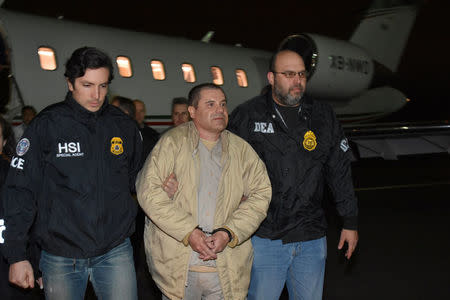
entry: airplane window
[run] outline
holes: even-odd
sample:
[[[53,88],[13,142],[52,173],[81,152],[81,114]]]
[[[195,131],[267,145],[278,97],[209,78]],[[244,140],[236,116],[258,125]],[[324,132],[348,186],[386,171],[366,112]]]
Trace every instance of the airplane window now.
[[[40,47],[38,48],[38,52],[40,63],[40,65],[43,70],[54,70],[57,68],[55,54],[53,49],[48,47]]]
[[[220,68],[218,67],[211,67],[211,72],[213,80],[213,83],[217,85],[223,85],[224,82],[222,72]]]
[[[182,63],[182,68],[184,79],[187,82],[192,83],[196,81],[196,79],[193,66],[190,64],[184,63],[183,65]]]
[[[248,83],[246,74],[244,70],[240,69],[236,69],[236,74],[237,82],[240,87],[248,87]]]
[[[132,76],[132,72],[131,63],[129,58],[125,56],[118,56],[116,59],[116,61],[118,68],[120,76],[124,77],[128,77],[127,78]]]
[[[165,73],[164,66],[162,62],[158,60],[152,60],[151,62],[151,66],[154,79],[157,80],[165,80]]]

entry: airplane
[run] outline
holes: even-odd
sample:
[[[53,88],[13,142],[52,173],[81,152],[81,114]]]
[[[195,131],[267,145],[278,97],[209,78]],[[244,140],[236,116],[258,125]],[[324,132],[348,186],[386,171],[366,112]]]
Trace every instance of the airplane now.
[[[39,111],[50,104],[60,101],[67,90],[64,75],[64,62],[76,48],[87,45],[105,50],[116,62],[117,73],[109,91],[110,96],[119,95],[144,101],[151,114],[145,118],[147,122],[161,131],[171,124],[169,115],[172,98],[186,95],[196,83],[211,82],[221,85],[227,95],[229,110],[260,93],[267,84],[266,74],[272,53],[261,50],[208,43],[210,36],[201,41],[196,41],[80,23],[31,15],[0,9],[0,51],[0,63],[1,109],[7,111],[6,116],[13,118],[23,105],[32,105]],[[395,73],[419,8],[415,5],[386,6],[386,1],[375,1],[348,42],[310,33],[289,36],[280,43],[279,49],[289,49],[299,52],[304,58],[308,74],[307,93],[318,99],[330,102],[340,120],[344,122],[359,122],[376,119],[394,112],[403,107],[409,100],[402,92],[387,85],[379,85],[379,78],[386,73]],[[450,142],[446,139],[439,143],[439,151],[450,149]],[[387,156],[377,150],[371,154]],[[383,49],[388,44],[389,50]]]

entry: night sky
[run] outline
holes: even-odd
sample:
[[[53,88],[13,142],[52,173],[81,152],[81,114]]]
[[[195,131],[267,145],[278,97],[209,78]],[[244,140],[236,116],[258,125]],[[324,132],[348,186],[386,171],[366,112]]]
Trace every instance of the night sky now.
[[[355,0],[337,1],[325,0],[277,1],[270,5],[260,5],[264,2],[224,1],[196,1],[188,2],[162,1],[158,4],[154,1],[122,1],[120,5],[112,1],[99,0],[83,1],[42,1],[6,0],[3,8],[52,17],[64,16],[65,19],[120,28],[199,40],[210,30],[214,30],[215,34],[212,42],[233,45],[238,43],[245,47],[274,51],[281,40],[289,34],[307,32],[316,33],[345,40],[349,38],[365,10],[370,6],[371,0]],[[413,101],[405,108],[384,121],[431,120],[450,119],[450,98],[447,91],[450,84],[450,16],[449,12],[450,4],[447,0],[422,1],[419,12],[398,71],[398,78],[393,86],[403,91]]]

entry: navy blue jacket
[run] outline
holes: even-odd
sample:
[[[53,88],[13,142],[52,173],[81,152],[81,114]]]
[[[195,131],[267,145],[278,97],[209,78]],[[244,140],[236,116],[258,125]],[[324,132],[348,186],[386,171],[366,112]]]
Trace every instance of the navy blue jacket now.
[[[104,254],[122,242],[133,233],[137,204],[131,194],[135,188],[135,179],[139,170],[142,150],[142,139],[135,121],[105,101],[100,110],[94,113],[85,109],[74,100],[69,92],[64,101],[47,107],[32,121],[18,144],[3,191],[3,200],[6,230],[3,235],[5,239],[3,253],[10,264],[26,259],[26,248],[29,241],[30,229],[33,224],[33,235],[44,250],[54,255],[75,258],[87,258]]]
[[[324,188],[327,183],[333,195],[338,213],[343,217],[345,229],[356,229],[358,209],[351,176],[350,160],[348,142],[338,121],[332,109],[328,104],[316,101],[304,95],[298,116],[301,125],[296,128],[287,128],[282,119],[269,92],[265,95],[256,97],[242,104],[234,109],[230,117],[229,130],[243,138],[250,143],[266,165],[272,186],[272,198],[267,216],[255,234],[260,237],[274,239],[281,239],[285,242],[307,241],[325,236],[327,225],[323,205]]]

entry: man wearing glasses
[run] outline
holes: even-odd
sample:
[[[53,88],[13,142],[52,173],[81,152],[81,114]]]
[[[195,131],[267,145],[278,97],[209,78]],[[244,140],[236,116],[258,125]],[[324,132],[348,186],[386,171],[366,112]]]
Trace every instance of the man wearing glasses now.
[[[358,209],[352,182],[348,143],[332,109],[328,104],[314,100],[305,94],[307,75],[303,59],[295,52],[288,50],[281,50],[273,56],[267,76],[272,90],[246,102],[235,109],[230,118],[229,129],[249,142],[266,164],[272,186],[272,200],[266,217],[252,238],[254,249],[254,255],[248,299],[278,299],[286,282],[290,298],[296,299],[321,299],[322,295],[327,247],[325,213],[322,205],[326,183],[331,191],[338,213],[343,219],[343,228],[338,246],[341,250],[347,241],[348,249],[345,254],[349,260],[358,241],[357,224]]]

